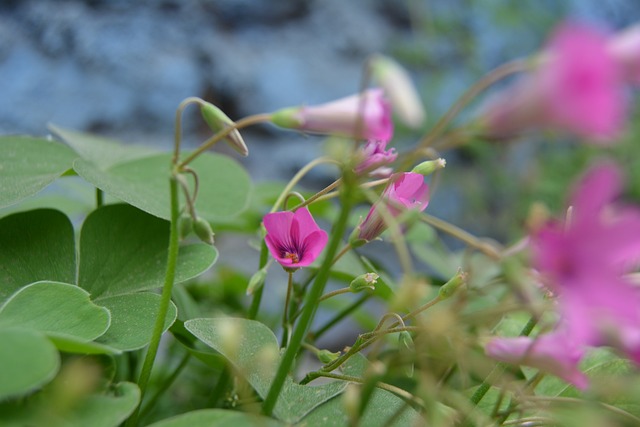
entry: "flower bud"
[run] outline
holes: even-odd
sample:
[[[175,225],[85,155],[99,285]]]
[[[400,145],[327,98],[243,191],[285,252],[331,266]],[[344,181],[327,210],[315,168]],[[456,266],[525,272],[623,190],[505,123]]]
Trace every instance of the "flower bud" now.
[[[201,241],[210,245],[214,245],[214,233],[209,223],[205,220],[203,218],[197,217],[193,224],[193,229],[195,233]]]
[[[222,110],[212,104],[206,102],[201,105],[201,115],[212,131],[217,132],[221,131],[228,127],[236,125]],[[238,153],[243,156],[247,156],[249,152],[247,147],[240,133],[237,129],[233,129],[225,138],[225,141]]]
[[[439,289],[439,298],[443,300],[448,298],[455,294],[460,287],[466,283],[468,274],[459,269],[455,276],[452,278]]]
[[[324,350],[319,350],[316,354],[320,362],[324,363],[322,364],[327,364],[332,362],[337,359],[340,355],[340,352],[331,352],[327,350],[323,349]]]
[[[446,165],[446,159],[439,158],[435,160],[424,161],[413,168],[411,172],[420,174],[424,176],[428,176],[437,170],[444,168]]]
[[[407,331],[403,331],[399,333],[399,337],[398,337],[400,345],[409,350],[413,351],[414,347],[415,348],[413,340],[410,333]]]
[[[363,274],[357,277],[351,282],[349,287],[352,293],[357,293],[366,289],[371,291],[375,290],[375,285],[379,276],[375,273],[372,272]]]
[[[400,119],[404,123],[412,128],[417,128],[421,126],[425,119],[426,114],[419,95],[407,71],[398,63],[392,59],[382,55],[374,55],[369,62],[374,80],[378,82],[390,99],[391,104]]]
[[[271,114],[271,122],[277,126],[290,129],[296,129],[313,133],[332,134],[361,139],[387,141],[391,139],[393,132],[393,126],[390,107],[381,88],[365,90],[362,94],[357,94],[320,105],[285,108]]]
[[[183,239],[190,234],[193,230],[193,220],[191,216],[189,215],[184,215],[180,217],[179,224],[179,234],[181,238],[182,239]]]
[[[246,291],[246,295],[253,295],[253,293],[259,290],[264,284],[266,278],[267,272],[267,268],[263,268],[254,273],[254,274],[249,281]]]
[[[357,248],[362,246],[367,243],[367,240],[363,239],[359,237],[361,230],[361,223],[358,227],[354,228],[354,229],[350,235],[348,240],[349,244],[352,248]]]

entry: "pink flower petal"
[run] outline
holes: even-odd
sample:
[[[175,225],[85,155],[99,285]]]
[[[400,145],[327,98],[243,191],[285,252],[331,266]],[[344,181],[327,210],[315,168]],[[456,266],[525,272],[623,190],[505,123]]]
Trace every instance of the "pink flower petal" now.
[[[327,233],[323,230],[318,230],[313,232],[307,236],[304,242],[305,248],[304,256],[297,265],[298,266],[303,267],[312,264],[315,259],[320,255],[327,243],[328,239]]]

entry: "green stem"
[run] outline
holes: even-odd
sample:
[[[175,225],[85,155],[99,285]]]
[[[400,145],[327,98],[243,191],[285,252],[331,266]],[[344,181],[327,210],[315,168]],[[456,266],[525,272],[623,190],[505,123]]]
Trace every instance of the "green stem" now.
[[[327,293],[321,296],[318,302],[320,302],[330,298],[341,294],[348,293],[352,292],[350,287],[346,287],[345,288],[341,288]]]
[[[282,343],[281,347],[286,347],[288,342],[291,326],[288,313],[289,311],[290,301],[293,285],[293,273],[289,271],[288,274],[288,279],[287,290],[283,314],[282,327],[283,330]]]
[[[423,212],[419,218],[424,222],[460,240],[469,246],[479,250],[494,260],[501,260],[501,250],[497,248],[493,245],[480,239],[464,230],[448,222],[432,216]]]
[[[264,287],[264,283],[258,290],[254,291],[253,296],[252,302],[250,307],[248,315],[248,319],[255,320],[258,312],[262,297]],[[268,259],[268,249],[263,239],[261,247],[259,265],[259,270],[265,267],[267,263]]]
[[[177,378],[184,368],[186,367],[191,355],[192,354],[186,351],[183,357],[173,372],[165,379],[161,385],[141,411],[140,418],[145,418],[153,408],[159,399],[162,395],[173,383]]]
[[[141,392],[140,401],[142,401],[144,397],[163,331],[167,312],[170,304],[172,290],[174,282],[179,248],[179,234],[178,230],[179,212],[178,183],[174,174],[170,180],[171,214],[169,246],[164,286],[162,290],[160,305],[158,309],[158,313],[156,317],[151,339],[143,364],[138,383]],[[139,414],[139,406],[129,419],[127,426],[135,426],[137,422]]]
[[[352,304],[339,313],[333,318],[315,332],[311,333],[311,337],[316,340],[329,330],[336,324],[345,318],[359,307],[371,297],[371,293],[363,296]]]
[[[346,228],[352,203],[352,183],[346,181],[343,187],[342,206],[341,213],[333,229],[323,262],[316,278],[310,290],[307,294],[301,316],[295,328],[289,344],[285,351],[280,364],[263,405],[262,410],[263,414],[270,416],[272,413],[285,380],[291,369],[304,337],[308,330],[317,309],[318,301],[328,280],[331,266]]]

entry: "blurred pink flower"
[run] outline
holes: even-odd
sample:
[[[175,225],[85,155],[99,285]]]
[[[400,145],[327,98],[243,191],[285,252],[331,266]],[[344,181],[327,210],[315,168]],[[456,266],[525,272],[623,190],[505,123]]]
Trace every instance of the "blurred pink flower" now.
[[[379,201],[372,206],[366,218],[358,227],[358,239],[367,241],[371,241],[380,235],[387,227],[380,210],[379,204],[384,203],[389,212],[393,217],[397,217],[402,212],[402,208],[422,211],[427,207],[429,199],[429,190],[428,186],[424,181],[423,175],[409,172],[397,174],[390,178],[390,182],[384,191]]]
[[[586,345],[611,345],[623,351],[640,364],[640,290],[624,276],[640,259],[640,209],[628,206],[616,206],[612,203],[620,193],[622,180],[618,169],[612,165],[603,165],[589,172],[574,191],[571,203],[573,207],[569,222],[565,224],[550,223],[532,236],[535,265],[547,280],[549,285],[558,295],[562,323],[573,339]]]
[[[640,24],[636,24],[627,29],[616,34],[610,39],[608,46],[610,53],[619,64],[623,71],[625,80],[633,84],[640,84]]]
[[[357,94],[320,105],[288,108],[275,112],[272,116],[272,122],[281,127],[297,129],[310,132],[326,134],[336,134],[363,139],[387,141],[391,139],[393,134],[393,124],[391,118],[391,109],[382,89],[375,88],[367,90],[361,94]]]
[[[266,214],[263,220],[266,231],[265,241],[273,257],[284,267],[288,269],[295,269],[310,265],[320,254],[326,245],[328,238],[327,233],[318,227],[307,208],[300,208],[295,213],[287,211]]]
[[[387,177],[391,175],[392,169],[384,166],[395,161],[397,157],[394,147],[386,151],[387,142],[379,140],[370,140],[361,148],[359,153],[363,159],[355,168],[355,173],[360,174],[366,171],[370,175],[382,177]]]
[[[555,375],[573,384],[580,389],[585,389],[588,384],[586,376],[579,370],[578,366],[583,354],[583,350],[577,346],[566,336],[559,332],[554,332],[535,339],[529,337],[499,338],[492,339],[485,347],[485,351],[488,356],[503,362],[533,367]]]
[[[539,68],[519,81],[516,85],[489,101],[482,110],[481,115],[488,137],[500,138],[511,137],[529,128],[541,126],[570,132],[597,143],[607,143],[619,136],[623,129],[626,107],[623,89],[623,78],[621,66],[611,53],[607,36],[594,28],[576,23],[566,23],[558,28],[552,36],[542,56]]]

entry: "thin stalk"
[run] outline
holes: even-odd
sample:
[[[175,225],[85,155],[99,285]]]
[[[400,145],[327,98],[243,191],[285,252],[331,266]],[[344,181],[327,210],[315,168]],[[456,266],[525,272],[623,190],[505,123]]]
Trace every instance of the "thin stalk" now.
[[[411,394],[405,390],[387,383],[381,382],[377,382],[376,385],[379,388],[383,389],[392,393],[404,399],[414,403],[420,406],[424,406],[424,402],[419,398]],[[365,380],[357,377],[332,373],[328,372],[323,372],[318,375],[318,377],[323,377],[341,380],[360,384],[364,384]]]
[[[343,288],[341,288],[327,293],[323,295],[319,298],[318,303],[325,300],[338,295],[348,293],[352,293],[351,288],[347,287]]]
[[[288,183],[281,193],[271,209],[270,213],[276,212],[283,203],[286,197],[305,175],[312,169],[317,166],[321,164],[330,163],[340,165],[337,161],[327,157],[322,157],[313,160],[300,169],[292,178]],[[296,209],[301,206],[296,206],[295,209]]]
[[[501,65],[484,76],[468,89],[453,105],[436,123],[429,134],[419,142],[418,147],[429,147],[436,139],[440,137],[446,128],[468,104],[472,101],[482,92],[500,80],[511,75],[528,70],[531,66],[531,61],[527,59],[519,59]]]
[[[181,102],[178,107],[176,111],[175,123],[174,146],[174,150],[173,155],[172,164],[177,164],[179,160],[180,150],[180,145],[182,130],[182,116],[184,111],[187,106],[193,103],[196,103],[200,105],[204,105],[204,101],[202,99],[195,97],[188,97]]]
[[[307,294],[301,316],[295,328],[289,344],[283,356],[262,408],[263,415],[271,416],[285,380],[291,369],[304,337],[308,330],[317,309],[318,301],[328,280],[333,260],[346,228],[352,204],[352,191],[350,182],[346,182],[343,188],[342,207],[339,218],[336,222],[328,244],[325,257],[317,276],[311,288]]]
[[[171,216],[169,246],[167,258],[167,264],[165,276],[165,280],[162,291],[160,304],[155,321],[151,339],[143,364],[138,383],[141,392],[140,401],[142,401],[144,397],[162,334],[164,330],[165,319],[171,299],[171,295],[174,282],[179,248],[179,234],[178,230],[179,212],[178,183],[176,176],[174,174],[170,179]],[[135,426],[137,422],[139,414],[139,405],[126,424],[129,426]]]
[[[345,318],[359,307],[371,297],[371,293],[363,296],[352,304],[339,313],[333,318],[315,332],[309,334],[316,340],[329,330],[335,325]]]
[[[258,290],[254,291],[253,296],[252,302],[248,314],[248,319],[255,320],[258,313],[262,297],[264,287],[264,283]],[[267,263],[268,259],[268,249],[263,239],[261,247],[259,265],[259,270],[265,267]]]
[[[291,210],[298,209],[309,205],[320,198],[325,195],[339,186],[342,181],[341,179],[338,179],[326,187],[322,190],[310,197],[305,201],[298,205],[294,206]]]
[[[281,348],[287,347],[288,339],[290,334],[291,326],[288,313],[289,311],[290,301],[293,285],[293,272],[288,272],[288,278],[287,291],[286,295],[283,315],[282,326],[283,332]]]
[[[497,249],[492,245],[480,239],[464,230],[448,222],[432,216],[423,212],[419,218],[424,222],[464,242],[469,246],[479,250],[494,260],[501,260],[501,251]]]
[[[269,122],[271,119],[271,114],[257,114],[255,115],[249,116],[237,121],[232,125],[227,126],[223,129],[208,139],[203,143],[194,151],[181,162],[178,165],[178,170],[180,170],[187,165],[205,151],[230,134],[232,131],[260,123]]]
[[[158,389],[154,394],[148,401],[144,408],[142,409],[140,414],[140,418],[144,419],[148,415],[164,392],[170,387],[177,378],[182,371],[186,367],[192,353],[186,352],[180,361],[178,365],[170,375],[166,378]]]

